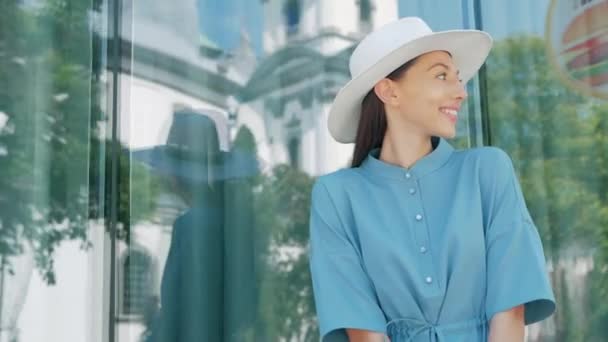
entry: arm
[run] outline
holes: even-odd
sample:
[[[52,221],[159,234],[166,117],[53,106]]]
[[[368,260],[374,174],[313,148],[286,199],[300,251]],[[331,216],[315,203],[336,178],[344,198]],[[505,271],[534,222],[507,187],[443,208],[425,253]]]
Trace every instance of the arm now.
[[[503,151],[496,148],[487,148],[484,161],[485,171],[479,173],[483,196],[486,248],[486,317],[491,318],[489,333],[491,337],[489,341],[503,341],[510,336],[516,336],[510,340],[523,342],[524,326],[540,321],[550,316],[555,311],[555,301],[548,275],[546,261],[539,233],[528,210],[515,170],[509,156]],[[525,304],[525,308],[519,308]]]
[[[348,336],[349,342],[378,342],[391,341],[384,334],[372,331],[367,330],[353,329],[346,329],[347,334]]]
[[[489,337],[488,342],[503,342],[524,341],[525,334],[524,317],[524,305],[520,305],[511,309],[495,314],[491,320]]]

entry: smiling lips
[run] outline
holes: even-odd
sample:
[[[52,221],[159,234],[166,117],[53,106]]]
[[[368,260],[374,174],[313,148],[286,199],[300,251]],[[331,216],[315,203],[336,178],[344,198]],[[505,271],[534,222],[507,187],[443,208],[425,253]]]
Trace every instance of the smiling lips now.
[[[456,123],[458,119],[458,109],[456,108],[447,107],[443,107],[439,110],[444,114],[446,114],[450,120],[454,123]]]

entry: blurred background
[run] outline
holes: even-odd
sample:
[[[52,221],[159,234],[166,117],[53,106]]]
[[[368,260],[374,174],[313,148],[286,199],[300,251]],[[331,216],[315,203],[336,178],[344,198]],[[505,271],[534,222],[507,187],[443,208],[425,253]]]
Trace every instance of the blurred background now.
[[[603,0],[482,1],[478,0],[174,0],[0,0],[0,342],[271,341],[319,341],[307,261],[309,194],[316,176],[348,166],[353,146],[337,144],[327,133],[326,118],[333,96],[349,80],[348,59],[355,45],[370,30],[403,16],[421,16],[435,30],[474,28],[491,32],[496,42],[484,69],[467,86],[469,94],[452,144],[460,148],[488,145],[500,146],[512,156],[531,213],[541,234],[559,310],[549,320],[527,327],[527,341],[608,341],[608,2]]]

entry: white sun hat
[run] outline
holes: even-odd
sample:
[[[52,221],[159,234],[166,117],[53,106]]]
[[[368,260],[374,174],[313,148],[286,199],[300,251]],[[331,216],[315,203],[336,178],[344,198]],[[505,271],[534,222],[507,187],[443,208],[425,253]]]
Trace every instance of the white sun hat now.
[[[476,30],[453,30],[433,32],[423,20],[417,17],[405,17],[382,26],[369,34],[357,45],[350,58],[349,65],[351,79],[337,94],[330,109],[328,120],[328,126],[330,133],[336,141],[343,143],[354,143],[356,136],[360,115],[362,100],[375,84],[387,76],[393,71],[408,61],[427,52],[442,50],[450,53],[454,63],[460,71],[460,77],[464,83],[471,79],[483,64],[488,55],[492,45],[492,38],[488,33]]]

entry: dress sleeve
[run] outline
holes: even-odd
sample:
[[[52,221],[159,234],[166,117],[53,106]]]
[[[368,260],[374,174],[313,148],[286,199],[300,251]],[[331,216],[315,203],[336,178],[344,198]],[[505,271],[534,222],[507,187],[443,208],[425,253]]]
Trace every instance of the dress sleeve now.
[[[490,186],[492,190],[487,196],[489,222],[486,231],[487,284],[486,295],[486,314],[489,320],[498,312],[504,311],[525,303],[525,325],[531,324],[543,320],[551,315],[555,309],[555,299],[549,280],[542,244],[538,231],[529,213],[510,157],[500,149],[495,164],[493,182]]]
[[[320,333],[323,342],[348,341],[345,328],[351,328],[375,331],[384,333],[386,321],[385,317],[378,303],[373,284],[362,266],[360,258],[346,232],[338,214],[338,210],[326,187],[319,179],[313,187],[310,217],[310,252],[309,257],[315,303],[318,319]]]

